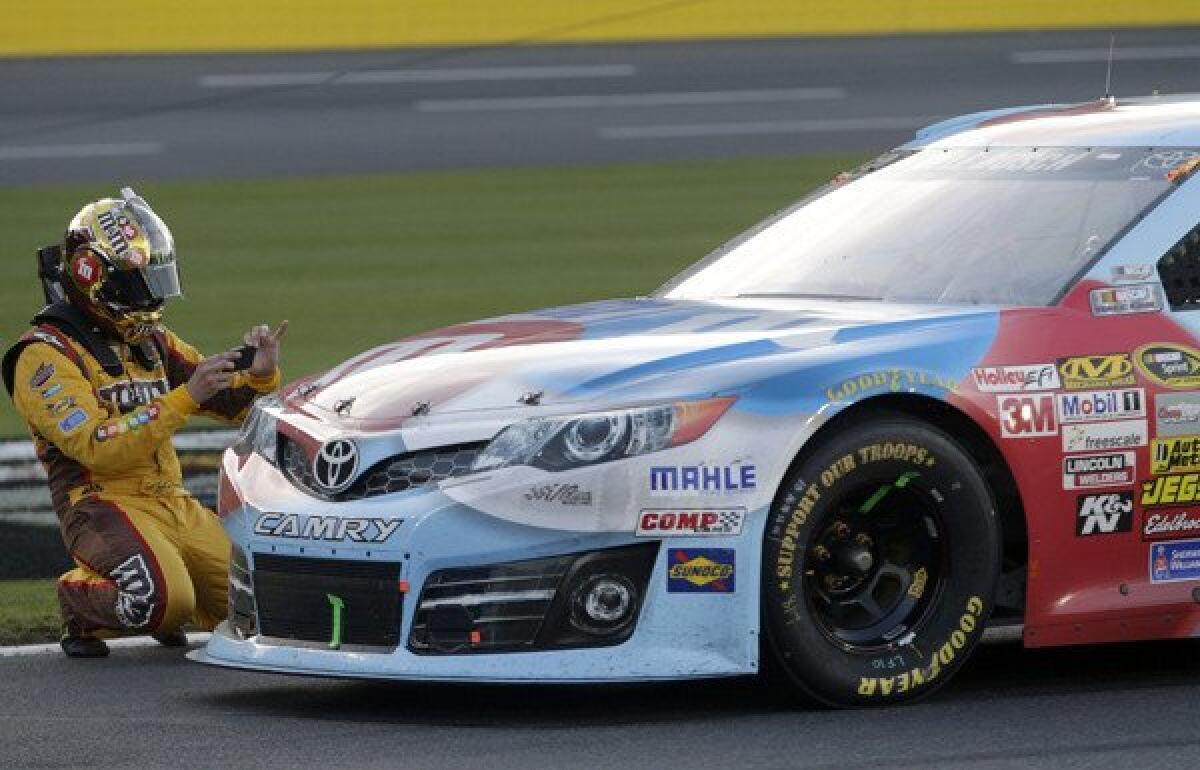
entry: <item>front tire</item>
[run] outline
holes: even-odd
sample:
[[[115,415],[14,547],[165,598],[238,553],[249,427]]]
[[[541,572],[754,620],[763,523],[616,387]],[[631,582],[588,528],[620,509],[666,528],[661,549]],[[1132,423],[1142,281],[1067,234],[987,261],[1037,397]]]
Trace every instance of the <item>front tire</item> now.
[[[804,456],[782,485],[767,524],[763,553],[763,620],[767,669],[805,696],[835,707],[886,706],[930,695],[960,668],[981,636],[991,610],[1002,555],[994,499],[977,464],[952,438],[930,425],[902,416],[881,415],[833,435]]]

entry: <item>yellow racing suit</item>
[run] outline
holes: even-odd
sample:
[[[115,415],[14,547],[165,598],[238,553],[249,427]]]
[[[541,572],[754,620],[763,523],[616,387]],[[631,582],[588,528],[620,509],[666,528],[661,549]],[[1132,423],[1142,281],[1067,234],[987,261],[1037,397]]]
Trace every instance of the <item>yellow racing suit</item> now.
[[[231,387],[203,403],[195,403],[185,386],[202,355],[165,328],[138,347],[100,342],[95,329],[83,331],[45,311],[34,320],[37,324],[4,358],[4,379],[16,407],[29,426],[38,456],[45,468],[64,543],[77,566],[58,579],[58,595],[67,632],[74,636],[105,636],[172,631],[191,620],[210,630],[226,614],[229,543],[216,515],[197,502],[183,487],[180,464],[170,438],[195,413],[239,423],[256,397],[278,388],[279,374],[261,378],[238,372]]]

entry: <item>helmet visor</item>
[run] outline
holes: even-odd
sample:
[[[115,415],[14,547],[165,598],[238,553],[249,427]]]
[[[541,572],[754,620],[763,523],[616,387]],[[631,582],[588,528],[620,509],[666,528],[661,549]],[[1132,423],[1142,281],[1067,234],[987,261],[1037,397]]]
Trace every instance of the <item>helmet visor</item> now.
[[[145,261],[152,265],[174,263],[176,258],[173,237],[170,231],[162,220],[139,195],[125,198],[124,212],[140,226],[145,245]]]
[[[154,300],[161,301],[182,295],[181,286],[176,264],[173,258],[170,262],[157,264],[152,263],[140,271],[145,282],[148,293]]]
[[[147,278],[147,270],[114,270],[98,292],[98,299],[121,311],[141,311],[156,310],[164,304],[164,298],[156,295],[149,285]]]
[[[176,259],[173,237],[165,222],[157,215],[145,200],[126,187],[122,192],[123,206],[122,213],[136,225],[132,232],[135,237],[130,249],[133,258],[128,260],[125,266],[132,268],[141,280],[132,280],[127,287],[132,298],[141,300],[145,295],[149,302],[159,303],[182,294]]]

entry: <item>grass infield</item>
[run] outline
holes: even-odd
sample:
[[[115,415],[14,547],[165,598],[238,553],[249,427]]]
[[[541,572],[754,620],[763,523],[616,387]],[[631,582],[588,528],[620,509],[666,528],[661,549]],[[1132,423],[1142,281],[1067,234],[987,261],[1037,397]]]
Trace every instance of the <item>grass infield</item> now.
[[[61,621],[56,595],[55,581],[51,579],[13,580],[0,581],[0,646],[54,641],[59,637]]]
[[[137,184],[137,188],[167,220],[175,234],[186,296],[170,304],[166,322],[183,337],[209,353],[239,344],[242,332],[256,322],[292,321],[284,352],[285,379],[322,370],[370,346],[441,325],[558,304],[647,293],[728,238],[863,158],[853,154],[786,158],[536,169],[435,172],[370,176]],[[27,320],[42,303],[33,260],[36,248],[54,241],[75,211],[88,200],[114,194],[124,179],[108,185],[62,185],[0,189],[0,226],[9,253],[0,262],[0,336],[10,341],[27,329]],[[24,430],[7,398],[0,408],[0,436],[23,436]]]

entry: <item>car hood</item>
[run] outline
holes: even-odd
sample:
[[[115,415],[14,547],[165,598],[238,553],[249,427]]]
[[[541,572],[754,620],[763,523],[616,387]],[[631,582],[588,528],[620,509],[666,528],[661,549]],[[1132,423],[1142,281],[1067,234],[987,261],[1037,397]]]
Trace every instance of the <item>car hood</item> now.
[[[288,404],[316,416],[378,428],[397,427],[410,418],[495,409],[518,410],[582,404],[618,404],[728,391],[750,384],[775,360],[814,352],[826,356],[841,343],[943,327],[991,313],[991,309],[770,298],[712,301],[637,299],[602,302],[556,308],[442,328],[369,350],[320,376],[293,385],[287,393]]]

